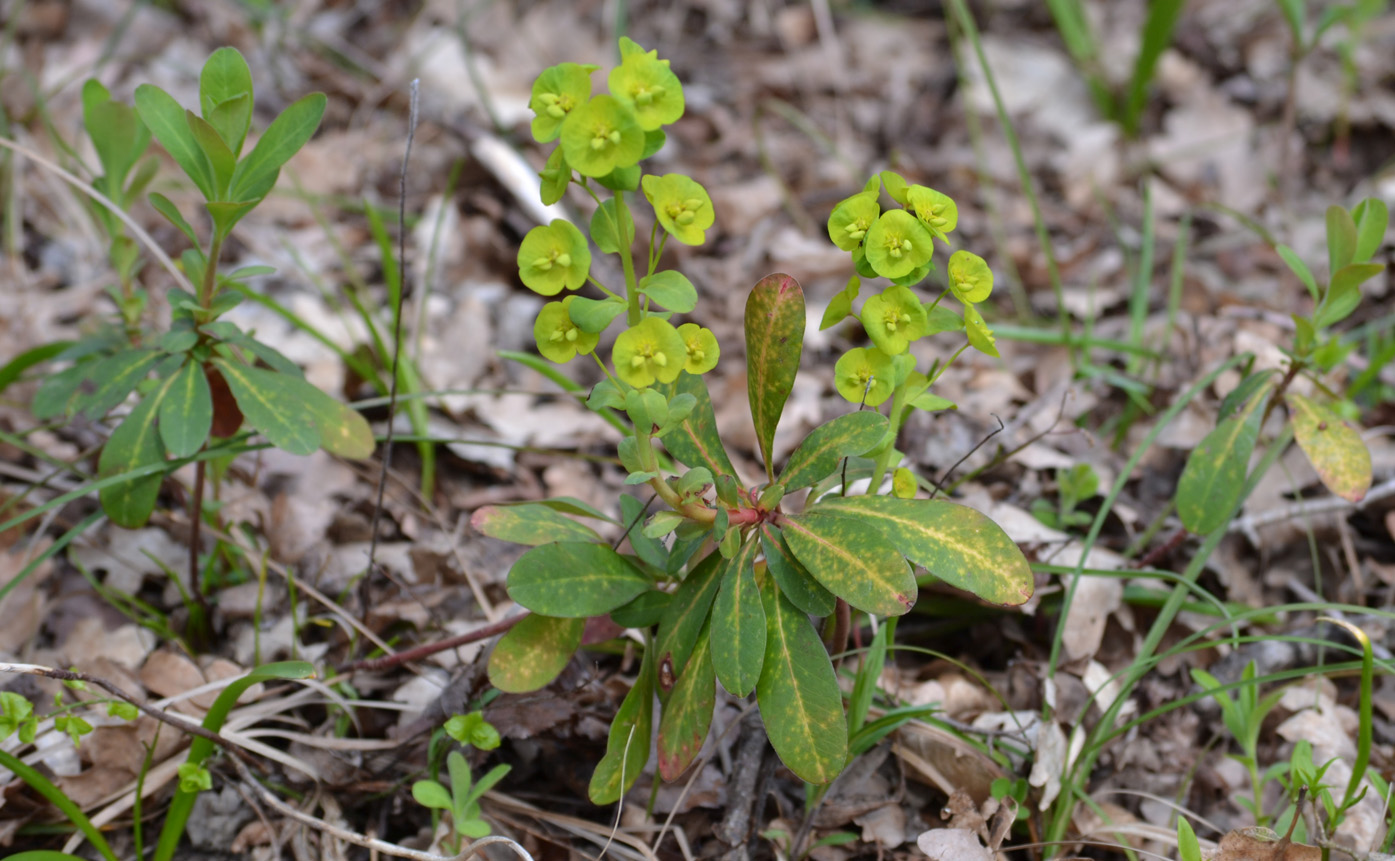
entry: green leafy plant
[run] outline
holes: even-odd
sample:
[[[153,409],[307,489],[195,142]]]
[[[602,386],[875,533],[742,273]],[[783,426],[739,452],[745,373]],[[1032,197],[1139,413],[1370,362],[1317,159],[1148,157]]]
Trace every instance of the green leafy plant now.
[[[112,241],[111,259],[120,283],[113,290],[123,325],[65,348],[52,358],[69,366],[45,378],[31,406],[40,421],[76,415],[98,420],[136,395],[134,404],[111,432],[98,460],[98,478],[113,479],[136,472],[130,479],[112,481],[100,489],[101,506],[112,521],[125,527],[141,527],[153,512],[164,475],[182,462],[198,462],[192,505],[194,521],[201,517],[206,450],[249,429],[261,432],[272,445],[302,455],[320,448],[350,458],[366,458],[374,449],[373,433],[361,415],[304,380],[301,370],[276,350],[222,317],[242,300],[242,284],[271,270],[267,267],[245,267],[225,274],[218,264],[231,229],[272,192],[282,167],[316,132],[327,98],[316,92],[289,105],[244,153],[254,112],[251,73],[238,51],[225,47],[211,54],[200,75],[199,113],[186,109],[160,88],[147,84],[136,89],[134,108],[114,100],[98,82],[89,81],[83,91],[84,117],[104,171],[93,184],[118,208],[128,207],[155,176],[155,160],[140,160],[153,134],[201,195],[209,226],[205,240],[169,197],[151,192],[149,202],[191,243],[177,258],[193,291],[171,286],[166,295],[173,312],[168,329],[158,332],[145,323],[145,292],[136,284],[141,257],[115,211],[99,210]],[[191,597],[201,605],[195,542],[191,542]]]
[[[1055,529],[1065,529],[1088,526],[1094,517],[1087,512],[1076,510],[1080,503],[1096,496],[1099,489],[1099,478],[1090,464],[1078,464],[1068,469],[1058,469],[1056,474],[1058,499],[1055,505],[1045,498],[1039,498],[1033,501],[1029,511],[1043,524]]]
[[[850,729],[863,733],[871,690],[864,686],[846,715],[830,654],[842,651],[853,612],[879,616],[903,615],[917,600],[913,564],[992,603],[1016,604],[1031,596],[1032,573],[1020,550],[996,524],[973,509],[942,499],[913,498],[918,487],[895,444],[908,413],[954,406],[930,391],[942,372],[970,346],[996,356],[993,335],[977,307],[991,293],[993,274],[982,258],[960,249],[948,259],[947,281],[924,300],[915,288],[934,271],[935,242],[948,245],[957,220],[957,204],[940,192],[883,172],[833,210],[827,231],[859,271],[823,317],[824,328],[855,317],[870,342],[839,358],[830,382],[856,409],[811,431],[778,471],[772,442],[801,361],[806,319],[804,292],[796,280],[778,272],[758,280],[747,298],[745,316],[748,393],[765,480],[743,485],[720,437],[704,375],[718,365],[722,350],[711,330],[675,318],[696,311],[699,293],[688,277],[659,265],[669,240],[701,246],[716,217],[707,190],[688,176],[646,174],[639,163],[663,147],[666,126],[683,115],[683,86],[657,53],[621,38],[621,63],[608,73],[609,94],[592,94],[593,67],[566,62],[543,71],[532,88],[533,134],[540,143],[557,142],[542,172],[542,201],[555,204],[574,184],[596,207],[585,230],[562,219],[531,229],[517,254],[521,282],[543,296],[565,296],[543,306],[534,329],[539,351],[554,363],[589,356],[604,374],[585,402],[626,429],[617,453],[632,485],[645,485],[662,504],[655,512],[628,494],[619,500],[627,549],[617,549],[576,518],[610,520],[570,498],[481,508],[471,521],[483,533],[532,546],[508,572],[508,594],[531,613],[502,637],[490,658],[489,679],[502,691],[531,691],[555,679],[579,646],[587,617],[605,616],[641,632],[645,646],[634,685],[620,706],[588,792],[595,803],[615,802],[645,767],[656,728],[660,777],[674,780],[691,765],[711,727],[717,683],[739,698],[754,694],[774,750],[794,773],[815,786],[829,783],[848,762]],[[908,346],[918,339],[964,332],[956,351],[920,370]],[[603,285],[591,267],[594,252],[617,255],[624,284]],[[601,334],[624,317],[607,362],[597,353]],[[855,309],[864,277],[891,282]],[[895,470],[894,495],[880,495],[886,476]],[[944,306],[946,296],[962,305],[962,315]],[[825,619],[822,638],[809,616]],[[597,297],[573,293],[588,284]]]
[[[1212,674],[1195,667],[1190,671],[1193,679],[1214,698],[1221,708],[1223,723],[1241,748],[1241,752],[1230,756],[1246,767],[1251,780],[1252,800],[1237,796],[1237,801],[1251,812],[1257,824],[1264,825],[1270,822],[1262,807],[1263,790],[1268,781],[1280,775],[1284,764],[1277,764],[1261,774],[1258,755],[1259,733],[1264,720],[1277,704],[1282,695],[1282,690],[1276,690],[1260,698],[1254,663],[1250,662],[1244,668],[1238,689],[1233,697]]]
[[[470,769],[461,753],[453,750],[446,756],[450,783],[448,787],[433,779],[417,780],[412,787],[413,798],[419,803],[429,808],[443,810],[450,816],[454,837],[446,841],[447,849],[454,854],[460,852],[465,840],[482,838],[491,834],[491,825],[481,818],[479,798],[509,773],[511,767],[505,764],[497,765],[476,782],[473,781]]]
[[[1349,317],[1361,303],[1360,285],[1385,271],[1384,263],[1371,262],[1388,228],[1388,209],[1382,201],[1374,198],[1363,201],[1349,211],[1339,206],[1329,207],[1326,218],[1329,279],[1321,285],[1308,267],[1290,247],[1281,244],[1276,251],[1307,289],[1314,307],[1309,315],[1294,314],[1295,333],[1292,343],[1284,349],[1288,364],[1282,375],[1271,369],[1252,370],[1222,401],[1217,427],[1193,450],[1179,480],[1176,499],[1183,526],[1195,533],[1208,533],[1224,526],[1243,499],[1249,462],[1267,418],[1278,404],[1285,404],[1293,436],[1329,491],[1353,502],[1362,500],[1372,481],[1371,456],[1360,434],[1345,418],[1352,412],[1327,378],[1355,346],[1332,332],[1332,327]],[[1291,384],[1301,377],[1311,382],[1314,390],[1310,396],[1290,391]]]

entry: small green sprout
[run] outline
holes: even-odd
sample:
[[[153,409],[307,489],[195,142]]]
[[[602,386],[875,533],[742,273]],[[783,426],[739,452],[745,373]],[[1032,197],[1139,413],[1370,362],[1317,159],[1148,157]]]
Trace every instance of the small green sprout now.
[[[444,728],[446,734],[459,743],[473,746],[481,750],[493,750],[501,745],[501,737],[497,729],[485,719],[481,711],[476,710],[465,714],[456,714],[446,721]]]
[[[591,93],[590,75],[598,66],[564,62],[543,71],[534,83],[529,106],[536,114],[531,126],[532,135],[540,143],[550,142],[560,135],[563,122],[572,111],[589,100]]]
[[[569,307],[576,296],[568,296],[559,302],[549,302],[540,311],[534,326],[534,335],[540,353],[546,358],[559,364],[568,362],[578,354],[590,354],[599,342],[599,335],[585,332],[574,323],[569,314]]]
[[[667,174],[661,177],[652,175],[645,175],[641,182],[646,197],[653,207],[660,223],[668,233],[683,244],[692,246],[701,245],[705,240],[705,230],[711,227],[716,219],[709,195],[699,183],[682,174]]]
[[[882,214],[868,230],[864,242],[867,263],[879,276],[894,279],[908,275],[929,262],[933,253],[933,237],[924,225],[911,214],[903,210],[892,210]]]
[[[951,255],[948,266],[950,288],[956,297],[967,306],[982,302],[988,298],[993,288],[993,273],[983,258],[969,251],[959,250]]]
[[[657,317],[649,317],[618,335],[613,349],[612,357],[617,376],[626,383],[637,388],[649,386],[655,382],[668,383],[674,381],[683,370],[687,357],[687,348],[684,339],[670,323]]]
[[[835,388],[849,402],[871,406],[880,405],[891,395],[894,387],[894,371],[891,358],[877,348],[854,348],[839,359],[835,366]]]
[[[656,50],[645,52],[641,46],[626,37],[619,39],[623,63],[610,72],[607,85],[614,96],[631,103],[640,127],[646,131],[654,131],[681,118],[685,108],[682,86],[677,76],[670,70],[670,61],[658,59]]]
[[[860,318],[871,340],[886,355],[898,355],[907,351],[910,342],[924,335],[927,330],[927,318],[925,308],[909,287],[891,286],[877,296],[870,297],[863,305]]]
[[[26,698],[16,692],[0,692],[0,740],[3,740],[18,731],[21,743],[31,743],[37,735],[37,717],[34,713],[32,703]]]
[[[178,767],[179,786],[182,791],[190,793],[196,793],[212,789],[211,773],[200,764],[189,762],[183,762]]]
[[[714,334],[708,329],[693,323],[686,323],[678,327],[678,333],[685,343],[687,354],[684,370],[691,374],[698,375],[705,374],[716,366],[720,353],[719,346]]]
[[[632,166],[638,162],[643,152],[645,136],[632,109],[625,103],[610,95],[598,95],[573,110],[564,122],[561,132],[561,145],[567,162],[585,177],[604,177],[619,168]]]
[[[535,227],[528,232],[520,246],[517,259],[521,279],[526,286],[543,296],[554,296],[563,289],[575,290],[585,283],[590,268],[591,254],[585,238],[577,228],[565,220],[555,219],[549,225]]]
[[[447,766],[450,777],[450,788],[435,780],[419,780],[413,784],[412,793],[415,800],[424,806],[448,811],[456,837],[446,843],[455,853],[460,850],[463,838],[478,839],[491,834],[491,826],[481,816],[479,798],[510,772],[510,766],[501,764],[494,767],[477,782],[473,781],[468,764],[458,751],[451,751],[447,758]]]

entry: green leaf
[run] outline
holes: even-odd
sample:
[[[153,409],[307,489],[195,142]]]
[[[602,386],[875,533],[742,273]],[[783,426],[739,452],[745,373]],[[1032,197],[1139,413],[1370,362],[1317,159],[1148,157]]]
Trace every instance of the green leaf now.
[[[307,410],[303,398],[307,384],[285,374],[252,367],[216,357],[213,361],[221,372],[246,420],[265,435],[273,445],[292,454],[308,455],[320,446],[321,437],[313,415]]]
[[[22,352],[0,367],[0,394],[20,378],[28,369],[56,357],[73,345],[73,341],[53,341]]]
[[[162,398],[169,389],[166,385],[141,401],[114,431],[103,448],[99,461],[99,478],[106,478],[128,472],[140,467],[163,462],[165,457],[164,449],[160,442],[155,420]],[[144,525],[153,511],[164,476],[160,472],[109,486],[101,490],[99,496],[104,511],[114,523],[127,528],[137,528]]]
[[[618,241],[615,226],[617,219],[622,217],[618,215],[613,198],[603,202],[593,213],[589,223],[590,238],[603,253],[618,253],[621,247],[628,247],[633,244],[635,233],[634,222],[628,217],[628,209],[624,210],[623,227],[624,242]]]
[[[917,595],[915,579],[912,571],[895,547],[889,544],[884,536],[862,519],[814,510],[801,515],[784,517],[781,524],[783,536],[794,555],[825,588],[858,609],[879,615],[902,615],[914,604]]]
[[[1353,263],[1335,271],[1330,281],[1327,293],[1314,315],[1314,323],[1319,328],[1325,328],[1343,320],[1355,310],[1361,301],[1360,285],[1371,278],[1381,274],[1385,268],[1383,264],[1361,263]]]
[[[835,609],[836,599],[807,571],[790,550],[780,530],[768,523],[761,525],[761,540],[767,567],[782,592],[789,600],[806,613],[821,617],[830,615]]]
[[[149,196],[149,200],[153,207],[183,233],[190,242],[197,246],[199,241],[194,229],[182,215],[174,204],[165,196],[153,191]]]
[[[490,537],[522,545],[535,546],[561,541],[581,541],[600,542],[600,536],[590,528],[541,503],[526,503],[506,506],[487,505],[478,509],[471,515],[470,527]]]
[[[882,533],[891,546],[944,582],[996,604],[1017,605],[1029,599],[1033,591],[1033,575],[1029,564],[1015,542],[991,519],[977,510],[945,500],[903,499],[886,496],[827,497],[812,508],[812,512],[829,512],[859,519],[866,526],[874,527]]]
[[[1341,206],[1333,205],[1326,210],[1326,225],[1329,260],[1329,273],[1335,273],[1353,261],[1358,241],[1357,229],[1350,213]]]
[[[839,323],[852,314],[852,304],[859,294],[861,282],[857,275],[853,275],[843,289],[831,299],[822,316],[820,323],[819,330],[824,331]]]
[[[1316,303],[1319,299],[1319,289],[1315,278],[1307,266],[1288,245],[1279,245],[1276,249],[1278,253],[1291,270],[1302,282]]]
[[[708,735],[714,712],[716,695],[715,672],[710,653],[710,623],[700,633],[689,664],[678,677],[672,692],[662,711],[658,739],[658,765],[660,776],[666,781],[675,781],[687,769],[701,749]]]
[[[224,47],[215,51],[205,63],[200,76],[200,106],[203,117],[217,130],[229,149],[236,155],[240,151],[249,127],[252,110],[253,84],[250,70],[243,56],[234,48]]]
[[[160,358],[158,352],[151,350],[126,350],[107,358],[88,363],[91,372],[80,389],[76,403],[81,414],[92,419],[99,418],[124,401],[146,376]]]
[[[568,316],[574,324],[584,332],[591,334],[601,333],[612,321],[626,311],[626,303],[618,297],[608,297],[602,300],[595,300],[580,296],[574,296],[567,308]]]
[[[653,704],[656,670],[653,651],[646,648],[636,681],[618,709],[610,730],[606,753],[593,774],[587,793],[592,803],[600,805],[614,803],[631,788],[647,763],[650,751],[653,722]]]
[[[868,410],[844,414],[814,429],[799,445],[792,454],[778,481],[789,491],[811,486],[836,470],[840,460],[845,457],[862,455],[876,447],[886,435],[888,424],[886,417],[874,411]]]
[[[136,89],[134,99],[136,108],[142,120],[202,193],[206,200],[217,199],[216,187],[211,166],[185,119],[185,110],[167,93],[158,87],[144,83]]]
[[[580,644],[586,622],[585,618],[560,618],[531,614],[520,621],[502,636],[489,657],[488,678],[495,687],[507,693],[525,693],[543,688],[561,673]]]
[[[198,451],[208,437],[212,420],[213,408],[210,388],[203,370],[196,362],[188,361],[170,381],[168,391],[161,404],[159,412],[159,432],[165,447],[173,457],[187,457]]]
[[[266,195],[274,184],[280,169],[314,134],[324,113],[327,99],[323,93],[312,93],[291,104],[271,123],[248,156],[239,163],[233,178],[230,196],[233,201],[258,200]]]
[[[1177,824],[1177,842],[1180,861],[1202,861],[1202,856],[1198,840],[1190,824],[1184,816],[1179,816]],[[1289,7],[1293,4],[1292,0],[1280,0],[1287,15]],[[1301,23],[1296,25],[1291,23],[1296,32],[1300,32]]]
[[[638,285],[638,290],[660,306],[679,313],[689,313],[696,307],[698,296],[695,288],[686,276],[675,270],[665,270],[641,279]]]
[[[748,395],[758,442],[768,475],[773,475],[772,448],[773,438],[785,403],[792,389],[800,358],[806,321],[804,296],[799,283],[788,275],[777,273],[762,278],[753,288],[748,298],[745,311],[745,329],[748,371],[747,375]]]
[[[578,542],[559,542],[534,548],[518,559],[508,574],[507,589],[509,596],[524,607],[544,615],[569,618],[603,615],[623,605],[651,586],[649,579],[608,545]]]
[[[1304,21],[1305,17],[1304,0],[1278,0],[1278,4],[1290,30],[1290,35],[1300,55],[1302,54]],[[1183,861],[1200,861],[1199,856],[1195,859],[1183,859]],[[1179,838],[1183,820],[1179,819]],[[1189,824],[1186,832],[1191,833]],[[1193,843],[1196,843],[1193,835]]]
[[[1361,263],[1367,262],[1380,248],[1389,224],[1389,213],[1385,202],[1378,198],[1367,198],[1360,203],[1351,212],[1357,227],[1357,240],[1354,255],[1354,262]]]
[[[150,132],[130,106],[110,100],[109,96],[84,109],[84,123],[96,150],[103,169],[107,195],[120,204],[125,180],[132,167],[144,152],[150,140]],[[84,85],[84,103],[88,101],[88,86]],[[102,87],[94,79],[87,82]]]
[[[735,470],[718,434],[712,401],[703,377],[685,372],[681,373],[676,381],[666,386],[656,386],[670,401],[678,395],[690,393],[697,401],[691,412],[674,428],[664,435],[663,445],[675,459],[689,467],[706,467],[715,476],[735,476]]]
[[[226,199],[230,181],[236,166],[236,158],[216,129],[197,115],[186,109],[185,118],[192,134],[206,157],[211,168],[218,200]]]
[[[664,570],[667,562],[667,550],[662,541],[646,536],[643,532],[643,518],[644,504],[636,497],[625,495],[620,498],[622,519],[629,528],[625,534],[635,555],[643,562],[659,570]]]
[[[759,679],[765,652],[766,620],[754,574],[754,560],[760,545],[755,536],[750,536],[741,546],[739,550],[724,566],[721,584],[713,606],[711,622],[716,634],[711,646],[711,658],[718,678],[726,690],[737,697],[745,697],[754,689]]]
[[[439,782],[432,780],[421,780],[414,782],[412,788],[412,794],[417,803],[429,808],[448,810],[452,810],[453,804],[450,792]]]
[[[244,202],[231,202],[219,201],[206,203],[205,208],[214,224],[214,230],[217,235],[226,237],[237,223],[257,205],[260,199]],[[226,297],[231,300],[236,294],[222,293],[218,299]]]
[[[1290,393],[1285,396],[1289,406],[1296,441],[1316,470],[1324,485],[1335,494],[1355,504],[1364,498],[1372,483],[1372,462],[1371,455],[1360,434],[1332,410],[1298,394]]]
[[[806,616],[779,592],[771,578],[765,578],[760,587],[767,623],[766,651],[763,669],[756,691],[763,722],[772,745],[783,763],[801,779],[814,784],[827,784],[840,773],[846,763],[848,734],[840,690],[829,656]]]
[[[617,624],[625,628],[647,628],[660,622],[673,600],[674,594],[654,589],[642,593],[633,600],[611,612],[610,617]]]
[[[1266,384],[1255,393],[1240,412],[1221,421],[1191,453],[1180,477],[1176,497],[1178,512],[1184,526],[1193,533],[1205,534],[1223,526],[1240,500],[1250,459],[1257,441],[1264,406],[1273,387]]]
[[[707,619],[720,583],[725,561],[714,551],[691,567],[660,622],[653,648],[661,663],[667,660],[675,674],[682,675],[699,634]]]

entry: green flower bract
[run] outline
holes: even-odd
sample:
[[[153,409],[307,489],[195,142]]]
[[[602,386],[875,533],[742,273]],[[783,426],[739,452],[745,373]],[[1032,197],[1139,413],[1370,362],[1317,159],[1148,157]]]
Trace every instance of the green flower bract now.
[[[938,191],[919,185],[913,185],[906,191],[906,199],[918,218],[935,237],[947,242],[947,234],[953,231],[957,223],[957,207],[953,199]]]
[[[714,334],[710,330],[693,323],[686,323],[678,327],[678,333],[685,343],[686,351],[686,360],[683,369],[691,374],[698,375],[704,374],[716,367],[720,353],[719,346]]]
[[[714,224],[715,214],[709,195],[700,184],[688,177],[680,174],[667,174],[661,177],[650,174],[643,177],[641,183],[645,195],[654,209],[659,221],[667,232],[681,243],[692,246],[701,245],[705,240],[705,230]]]
[[[926,227],[908,212],[901,210],[892,210],[882,214],[869,229],[864,239],[864,248],[867,262],[878,275],[888,278],[898,278],[908,274],[927,263],[933,254],[933,239]]]
[[[848,252],[856,249],[862,242],[867,232],[877,220],[880,213],[880,207],[877,201],[875,192],[869,193],[864,192],[853,196],[839,203],[830,214],[827,225],[830,240],[839,248]]]
[[[637,388],[649,386],[655,382],[668,383],[676,379],[683,369],[688,355],[684,339],[670,323],[656,317],[649,317],[623,332],[617,338],[612,353],[612,360],[618,377],[626,383]]]
[[[517,260],[521,281],[531,289],[544,296],[557,295],[563,288],[575,290],[585,283],[589,270],[591,255],[585,238],[577,228],[565,220],[558,219],[545,226],[538,226],[529,231],[520,245]]]
[[[977,350],[988,355],[996,357],[1000,355],[995,345],[995,340],[992,332],[987,325],[982,316],[973,305],[966,305],[964,317],[966,335],[969,342]]]
[[[966,305],[976,304],[987,299],[992,291],[993,283],[993,273],[982,257],[961,249],[953,253],[948,263],[948,270],[950,287],[956,297]]]
[[[631,107],[612,96],[599,95],[571,111],[562,125],[561,143],[567,163],[584,176],[601,177],[608,175],[618,167],[627,167],[637,163],[643,151],[645,136]]]
[[[590,73],[596,70],[597,66],[565,62],[544,70],[534,82],[529,105],[536,115],[531,125],[532,134],[537,142],[550,142],[558,137],[564,121],[573,109],[589,101],[591,90]]]
[[[840,395],[851,403],[872,406],[880,405],[891,395],[894,387],[894,369],[890,357],[875,348],[854,348],[842,356],[835,365],[835,386]]]
[[[639,124],[645,131],[652,131],[678,120],[683,114],[685,105],[681,84],[677,75],[671,72],[669,60],[658,60],[657,51],[645,52],[637,43],[622,37],[622,64],[611,71],[608,78],[608,86],[612,95],[629,103],[634,110]]]
[[[575,296],[568,296],[560,302],[549,302],[540,311],[534,325],[534,335],[540,354],[555,363],[566,363],[579,353],[586,354],[594,350],[599,340],[599,334],[590,334],[580,329],[570,318],[569,307]]]
[[[905,286],[891,286],[879,295],[868,298],[864,304],[859,316],[871,340],[883,353],[894,356],[905,352],[910,342],[924,335],[927,330],[927,320],[925,308],[912,291]]]

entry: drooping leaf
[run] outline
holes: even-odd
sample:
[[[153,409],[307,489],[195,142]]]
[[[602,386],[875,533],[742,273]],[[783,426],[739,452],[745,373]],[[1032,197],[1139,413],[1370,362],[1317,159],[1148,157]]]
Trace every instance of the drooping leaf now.
[[[972,508],[944,500],[902,499],[886,496],[827,497],[810,510],[845,514],[881,531],[892,546],[941,580],[995,604],[1016,605],[1030,599],[1033,589],[1033,576],[1028,562],[1014,541],[991,519]]]
[[[500,638],[489,658],[488,678],[495,687],[507,693],[524,693],[545,687],[562,672],[580,644],[586,623],[585,618],[560,618],[531,614],[520,621]]]
[[[805,614],[786,599],[768,576],[760,585],[767,623],[766,653],[756,695],[768,737],[782,762],[802,779],[815,784],[826,784],[839,774],[847,760],[847,727],[839,686],[828,654]]]
[[[148,197],[153,207],[183,233],[190,242],[197,245],[199,240],[193,228],[169,199],[163,195],[153,191]]]
[[[715,707],[716,677],[710,654],[710,624],[702,628],[688,665],[677,679],[672,692],[662,711],[658,740],[658,766],[661,777],[666,781],[675,781],[687,769],[701,749],[709,732]]]
[[[1335,494],[1354,503],[1362,501],[1372,482],[1372,464],[1371,455],[1360,434],[1330,409],[1298,394],[1289,393],[1285,396],[1290,407],[1295,439],[1316,470],[1324,485]]]
[[[313,135],[323,115],[327,101],[324,93],[312,93],[291,104],[268,127],[251,152],[238,165],[232,180],[230,196],[233,201],[249,201],[263,198],[274,184],[280,169]]]
[[[540,503],[501,506],[489,505],[479,508],[471,515],[470,527],[489,537],[524,545],[535,546],[561,541],[599,541],[600,537],[594,530],[568,517],[551,507]]]
[[[781,524],[783,536],[794,555],[826,589],[858,609],[879,615],[902,615],[915,603],[917,589],[913,572],[900,553],[883,534],[861,519],[814,510],[801,515],[785,517]]]
[[[1265,404],[1272,390],[1272,385],[1266,384],[1258,390],[1238,413],[1221,421],[1191,453],[1180,477],[1176,497],[1178,513],[1185,527],[1193,533],[1204,534],[1223,526],[1240,499],[1251,455],[1256,444]]]
[[[745,330],[748,372],[747,379],[749,400],[758,443],[769,474],[773,474],[772,447],[775,431],[798,370],[806,321],[804,296],[799,283],[788,275],[777,273],[762,278],[753,288],[748,298],[745,311]]]
[[[835,608],[836,600],[804,567],[793,555],[778,528],[766,523],[761,525],[761,540],[767,567],[783,594],[800,609],[812,615],[822,617],[831,614]]]
[[[536,613],[563,618],[573,618],[603,615],[623,605],[651,586],[651,582],[632,564],[605,544],[567,541],[539,546],[527,552],[515,562],[508,575],[507,590],[512,599]]]
[[[131,471],[140,467],[163,462],[166,456],[155,423],[161,399],[169,387],[162,387],[141,401],[113,432],[103,448],[99,461],[99,476],[105,478]],[[99,496],[104,511],[114,523],[127,528],[137,528],[146,524],[155,506],[163,474],[157,473],[122,482],[102,489]]]
[[[288,375],[249,366],[217,357],[212,361],[221,373],[246,420],[277,447],[292,454],[306,455],[320,447],[321,437],[313,415],[306,410],[301,387],[293,386],[294,382],[304,383]]]
[[[810,486],[833,472],[842,458],[862,455],[878,445],[886,434],[888,423],[886,417],[874,411],[864,410],[842,415],[816,428],[795,449],[778,480],[788,491]]]
[[[1300,280],[1308,291],[1312,299],[1316,302],[1319,298],[1319,290],[1316,280],[1311,271],[1293,249],[1286,245],[1280,245],[1276,247],[1276,251],[1292,271]]]
[[[635,555],[647,564],[661,570],[667,566],[667,549],[661,540],[643,534],[645,504],[635,496],[625,495],[620,498],[623,523],[629,529],[625,534]]]
[[[208,438],[213,416],[212,396],[207,379],[202,369],[196,362],[188,361],[172,379],[159,411],[159,433],[166,449],[175,457],[186,457],[196,453]]]
[[[614,803],[631,788],[647,763],[650,751],[653,722],[653,704],[656,668],[652,650],[646,649],[636,681],[618,709],[610,730],[606,753],[593,774],[588,790],[588,795],[592,803],[600,805]]]
[[[675,675],[683,673],[699,633],[707,619],[720,584],[724,561],[718,553],[712,552],[692,567],[674,595],[673,599],[660,622],[653,649],[661,662],[667,659]]]
[[[134,99],[136,109],[144,123],[189,177],[207,200],[216,199],[216,187],[211,166],[185,120],[185,109],[167,93],[155,85],[143,84],[136,89]]]
[[[701,376],[690,374],[685,371],[671,384],[656,387],[670,400],[681,394],[691,394],[697,403],[687,417],[663,437],[663,445],[676,460],[690,467],[706,467],[715,475],[735,475],[735,470],[717,432],[715,413],[707,387]]]
[[[754,560],[760,545],[754,534],[744,542],[738,551],[723,567],[721,585],[714,602],[711,623],[715,635],[711,647],[711,657],[718,678],[726,690],[737,697],[745,697],[754,689],[759,678],[765,652],[766,620],[754,574]]]

